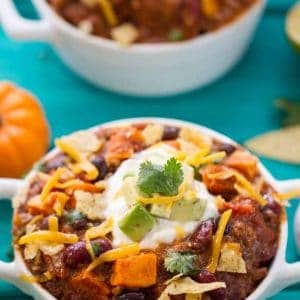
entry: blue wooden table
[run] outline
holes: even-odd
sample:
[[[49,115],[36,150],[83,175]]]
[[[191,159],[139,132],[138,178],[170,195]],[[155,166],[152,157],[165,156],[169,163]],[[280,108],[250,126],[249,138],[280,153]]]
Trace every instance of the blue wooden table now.
[[[0,28],[0,80],[11,80],[35,93],[40,99],[44,106],[52,128],[53,138],[80,128],[85,128],[102,122],[120,118],[143,116],[155,116],[179,118],[202,124],[229,135],[241,143],[252,136],[279,126],[280,118],[274,107],[274,100],[279,97],[285,97],[293,99],[300,99],[300,57],[289,47],[284,34],[284,18],[288,8],[295,1],[289,0],[274,0],[269,2],[265,16],[260,24],[254,40],[248,52],[241,63],[237,66],[225,77],[213,84],[203,89],[179,96],[160,99],[150,99],[134,98],[117,95],[96,88],[83,81],[66,68],[53,51],[50,46],[40,43],[21,43],[9,40]],[[8,201],[0,202],[0,258],[9,261],[9,255],[11,207]],[[300,167],[282,164],[264,159],[265,164],[276,177],[282,179],[300,177]],[[0,281],[0,299],[27,299],[25,295],[9,284]],[[300,285],[291,287],[272,298],[273,300],[286,299],[300,299]],[[292,230],[291,225],[287,257],[290,262],[299,260],[292,237]],[[24,15],[32,17],[32,11],[26,0],[18,0],[19,5]],[[288,210],[290,225],[292,223],[296,202]]]

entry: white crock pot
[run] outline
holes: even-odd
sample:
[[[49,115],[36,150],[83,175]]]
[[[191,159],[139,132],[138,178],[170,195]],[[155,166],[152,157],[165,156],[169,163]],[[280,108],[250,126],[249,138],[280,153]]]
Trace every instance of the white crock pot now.
[[[295,283],[300,282],[300,262],[290,264],[285,261],[285,254],[287,245],[288,231],[288,227],[287,220],[283,220],[281,227],[280,238],[276,256],[270,268],[267,276],[259,285],[256,289],[246,300],[261,300],[271,296],[277,293],[284,288]],[[49,300],[54,298],[45,290],[41,286],[37,284],[28,283],[20,279],[20,275],[31,275],[19,251],[16,248],[14,252],[15,257],[13,262],[7,263],[0,261],[0,278],[10,282],[26,293],[37,299]],[[202,126],[178,120],[171,119],[151,118],[139,118],[135,119],[130,119],[120,120],[100,125],[102,127],[116,125],[122,125],[130,123],[153,122],[170,125],[191,127],[205,134],[227,143],[236,143],[229,138],[217,132]],[[9,198],[13,197],[13,205],[14,207],[24,199],[24,193],[29,184],[30,179],[34,172],[32,170],[24,180],[8,179],[0,179],[0,198]],[[280,181],[275,179],[260,162],[259,168],[266,181],[270,183],[278,192],[285,193],[300,188],[300,179]],[[54,155],[57,151],[55,148],[44,157],[47,158]],[[100,126],[89,129],[94,130]]]
[[[241,57],[247,48],[265,6],[266,0],[260,0],[234,21],[218,30],[198,37],[188,41],[177,43],[151,44],[134,45],[128,48],[121,47],[113,41],[85,34],[66,22],[54,12],[45,0],[32,0],[40,15],[42,20],[26,20],[18,14],[13,4],[13,0],[0,0],[0,18],[4,29],[12,38],[26,40],[39,40],[48,42],[53,45],[64,62],[79,75],[94,84],[116,92],[134,95],[153,96],[161,96],[175,94],[206,85],[222,75],[232,67]]]

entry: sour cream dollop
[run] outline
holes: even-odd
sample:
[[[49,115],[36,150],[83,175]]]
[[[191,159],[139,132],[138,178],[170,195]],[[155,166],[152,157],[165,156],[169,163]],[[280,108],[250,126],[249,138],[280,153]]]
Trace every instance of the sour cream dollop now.
[[[126,200],[126,196],[119,192],[122,190],[126,176],[137,176],[141,164],[146,161],[161,165],[165,164],[167,160],[176,155],[176,150],[166,144],[161,144],[147,149],[135,155],[130,159],[124,161],[113,175],[108,180],[106,189],[101,200],[105,202],[104,218],[112,218],[114,222],[112,234],[113,238],[112,242],[114,247],[119,247],[133,242],[120,229],[118,225],[119,221],[126,215],[130,208],[130,204]],[[146,249],[154,249],[162,243],[171,243],[177,238],[178,228],[186,235],[193,233],[200,221],[213,217],[217,217],[218,214],[215,202],[215,197],[208,192],[204,184],[198,181],[194,180],[194,172],[193,168],[183,162],[182,167],[184,174],[184,181],[186,185],[192,188],[196,193],[197,198],[200,201],[206,200],[206,206],[201,220],[182,222],[156,217],[156,223],[150,232],[148,232],[140,242],[140,247]]]

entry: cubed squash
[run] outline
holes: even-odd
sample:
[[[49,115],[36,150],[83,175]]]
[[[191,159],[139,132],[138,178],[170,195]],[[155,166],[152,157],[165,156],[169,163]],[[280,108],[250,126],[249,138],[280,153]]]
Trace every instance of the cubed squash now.
[[[237,150],[225,160],[225,165],[232,168],[237,170],[243,174],[247,179],[252,180],[254,179],[258,172],[257,161],[256,157],[247,152],[241,150]]]
[[[148,287],[153,285],[156,283],[157,271],[157,256],[153,253],[141,253],[141,254],[122,259],[116,260],[113,267],[113,271],[111,279],[111,284],[114,286],[118,285],[133,288]]]

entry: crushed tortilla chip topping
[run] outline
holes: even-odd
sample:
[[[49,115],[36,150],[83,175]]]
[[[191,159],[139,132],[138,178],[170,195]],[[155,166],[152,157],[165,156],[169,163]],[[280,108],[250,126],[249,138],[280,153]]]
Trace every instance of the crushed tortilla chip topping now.
[[[240,273],[243,274],[247,273],[246,264],[242,256],[241,248],[239,243],[235,243],[227,242],[222,244],[221,253],[219,261],[217,268],[217,271],[222,272]]]
[[[169,295],[194,294],[201,294],[214,290],[221,288],[226,288],[226,284],[223,282],[201,283],[199,283],[193,280],[189,277],[182,277],[172,281],[166,288],[161,295],[158,300],[169,300],[171,299]]]

